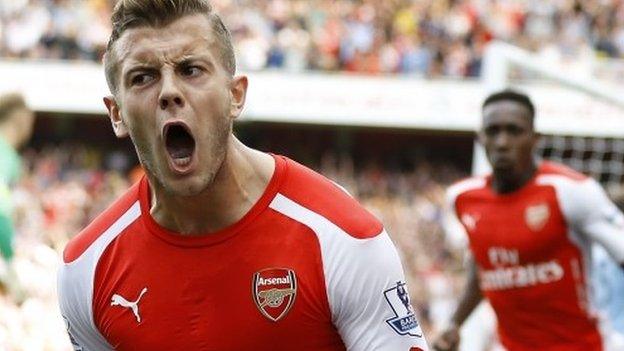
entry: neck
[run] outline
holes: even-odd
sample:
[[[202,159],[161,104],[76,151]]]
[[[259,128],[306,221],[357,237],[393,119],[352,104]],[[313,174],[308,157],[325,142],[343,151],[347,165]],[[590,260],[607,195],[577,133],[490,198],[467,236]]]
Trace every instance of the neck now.
[[[0,126],[0,136],[11,146],[15,149],[17,149],[20,145],[20,141],[18,135],[19,134],[16,128],[12,127],[12,123],[8,123],[3,126]]]
[[[527,184],[534,175],[537,169],[536,164],[531,164],[531,167],[527,170],[519,175],[514,176],[507,174],[503,174],[494,172],[492,179],[492,187],[496,193],[501,193],[501,194],[513,192],[521,188]]]
[[[225,158],[212,183],[199,194],[192,196],[176,196],[167,193],[162,189],[153,185],[158,183],[150,180],[152,191],[151,199],[152,203],[150,211],[155,220],[162,226],[178,233],[190,235],[214,232],[224,228],[238,221],[249,211],[262,195],[272,176],[275,168],[274,161],[271,156],[247,147],[232,137],[227,149]]]

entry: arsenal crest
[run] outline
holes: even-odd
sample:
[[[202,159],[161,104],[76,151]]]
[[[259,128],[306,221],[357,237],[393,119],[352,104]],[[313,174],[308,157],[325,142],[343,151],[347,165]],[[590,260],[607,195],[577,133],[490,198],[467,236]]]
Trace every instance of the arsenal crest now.
[[[287,314],[294,303],[296,295],[297,287],[296,277],[293,270],[282,268],[269,268],[255,273],[253,277],[253,297],[257,307],[264,316],[272,321],[276,322],[281,319]]]
[[[527,225],[531,230],[535,231],[539,231],[544,227],[548,220],[550,216],[550,212],[547,202],[527,207],[525,211],[525,221]]]

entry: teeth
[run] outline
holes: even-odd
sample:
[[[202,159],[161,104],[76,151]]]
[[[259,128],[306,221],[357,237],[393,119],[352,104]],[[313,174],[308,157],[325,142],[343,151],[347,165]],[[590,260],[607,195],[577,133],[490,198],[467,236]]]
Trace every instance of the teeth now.
[[[177,158],[173,158],[173,161],[176,166],[182,167],[186,166],[190,164],[191,158],[190,156],[186,156],[188,157]]]

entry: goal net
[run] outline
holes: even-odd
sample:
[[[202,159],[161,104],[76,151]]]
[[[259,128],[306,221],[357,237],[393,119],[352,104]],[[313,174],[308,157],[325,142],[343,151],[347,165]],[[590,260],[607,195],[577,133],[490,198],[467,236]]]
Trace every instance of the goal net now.
[[[593,177],[604,185],[610,192],[618,192],[624,182],[624,139],[574,136],[548,135],[543,137],[537,149],[537,153],[544,158],[565,164],[576,170]]]

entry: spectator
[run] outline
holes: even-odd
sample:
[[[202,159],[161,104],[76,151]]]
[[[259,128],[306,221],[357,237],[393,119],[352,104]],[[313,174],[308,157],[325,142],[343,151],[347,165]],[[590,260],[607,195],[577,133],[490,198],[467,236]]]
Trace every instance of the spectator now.
[[[31,137],[34,120],[34,114],[27,106],[22,96],[18,94],[13,93],[0,96],[0,257],[4,260],[5,274],[0,274],[0,286],[6,289],[16,302],[21,303],[24,298],[21,285],[15,270],[14,260],[14,243],[15,229],[13,223],[13,204],[11,198],[11,189],[18,180],[21,173],[21,163],[17,150],[27,142]]]
[[[296,71],[312,69],[331,71],[339,70],[365,74],[389,73],[414,74],[432,77],[441,75],[461,77],[479,75],[484,45],[492,39],[500,39],[563,61],[587,60],[599,56],[624,58],[624,2],[616,0],[569,0],[553,2],[534,0],[525,1],[475,0],[334,0],[305,1],[301,0],[235,1],[212,1],[231,29],[242,68],[249,70],[275,68]],[[113,0],[22,0],[0,6],[0,56],[34,58],[88,59],[100,61],[110,28],[109,17]]]

